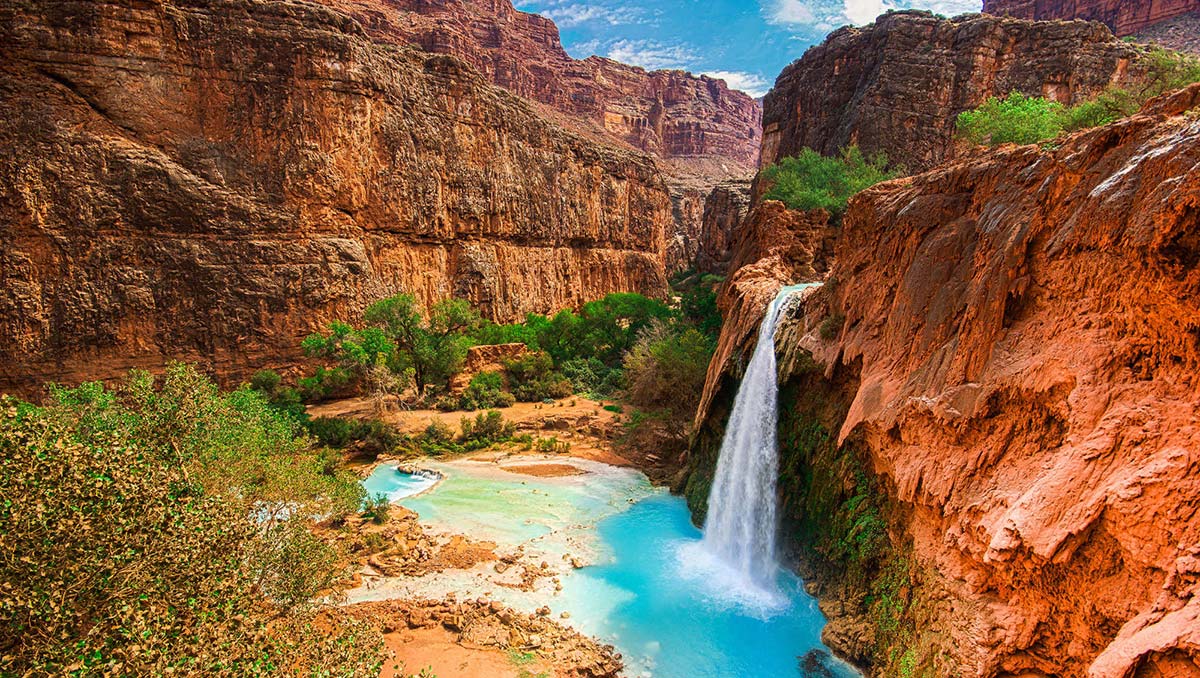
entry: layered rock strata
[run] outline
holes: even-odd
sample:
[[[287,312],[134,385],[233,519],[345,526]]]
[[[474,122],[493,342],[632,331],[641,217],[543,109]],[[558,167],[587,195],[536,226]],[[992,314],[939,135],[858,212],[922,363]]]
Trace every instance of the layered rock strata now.
[[[665,262],[668,274],[691,267],[698,248],[704,200],[715,184],[727,178],[750,176],[756,166],[761,136],[761,106],[747,94],[729,89],[724,81],[679,70],[649,71],[598,56],[575,60],[562,47],[557,26],[549,18],[515,10],[510,0],[319,0],[355,17],[376,41],[418,46],[429,52],[453,55],[473,66],[493,83],[537,103],[540,115],[592,138],[641,150],[655,156],[671,189],[674,221]]]
[[[1172,18],[1191,12],[1200,11],[1200,0],[983,0],[983,12],[1034,20],[1069,20],[1078,19],[1102,22],[1118,36],[1131,35]]]
[[[107,378],[133,367],[155,368],[170,358],[199,361],[223,378],[237,379],[260,367],[287,367],[299,357],[299,339],[332,319],[351,319],[376,298],[405,289],[426,303],[453,295],[470,299],[491,319],[508,320],[573,306],[617,290],[664,294],[666,240],[673,227],[670,194],[652,158],[595,142],[545,120],[530,104],[488,82],[457,59],[373,42],[354,19],[318,5],[285,1],[121,0],[35,3],[0,1],[0,250],[0,391],[35,393],[44,381]]]
[[[705,199],[696,263],[697,270],[707,273],[724,274],[728,268],[734,235],[746,217],[751,203],[751,182],[747,180],[730,180],[717,185]]]
[[[724,81],[677,70],[649,71],[598,56],[574,60],[562,47],[557,26],[547,17],[515,10],[510,0],[320,0],[353,15],[377,40],[416,45],[427,51],[454,55],[475,67],[495,84],[567,115],[572,120],[667,160],[678,161],[695,174],[741,176],[754,167],[759,149],[761,111],[754,100],[743,92],[729,89]]]
[[[1101,24],[1078,22],[1034,22],[984,15],[967,15],[949,21],[922,11],[889,12],[868,26],[840,28],[783,71],[764,101],[762,165],[767,165],[809,147],[828,156],[853,143],[869,154],[885,152],[891,162],[913,172],[925,171],[953,156],[954,128],[958,113],[980,105],[988,96],[1003,95],[1014,90],[1069,104],[1094,95],[1127,77],[1139,51],[1117,39]]]
[[[878,675],[1107,677],[1200,675],[1200,427],[1200,239],[1200,90],[1198,86],[1152,102],[1137,116],[1069,137],[1053,150],[1030,146],[997,150],[865,191],[850,202],[825,285],[781,324],[781,492],[786,528],[831,620],[825,640]],[[694,476],[703,479],[719,437],[729,371],[714,363],[708,389],[716,393],[693,450]],[[762,316],[760,312],[735,314],[723,330],[722,344],[750,332]],[[754,294],[761,283],[747,283],[738,295]]]

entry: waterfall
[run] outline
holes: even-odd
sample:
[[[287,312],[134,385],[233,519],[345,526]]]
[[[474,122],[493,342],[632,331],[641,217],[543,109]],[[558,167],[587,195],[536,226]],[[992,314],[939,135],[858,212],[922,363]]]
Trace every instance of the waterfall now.
[[[778,454],[776,437],[778,389],[774,336],[777,321],[790,295],[813,284],[784,287],[770,304],[760,326],[757,343],[737,394],[720,449],[715,478],[709,495],[703,542],[705,548],[739,573],[745,583],[767,591],[774,591],[777,572],[775,543],[777,526],[776,511],[776,487],[778,471]]]

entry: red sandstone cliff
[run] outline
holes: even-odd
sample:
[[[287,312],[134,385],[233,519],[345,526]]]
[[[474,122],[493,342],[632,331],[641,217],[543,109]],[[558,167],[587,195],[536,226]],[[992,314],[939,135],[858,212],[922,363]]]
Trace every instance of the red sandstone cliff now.
[[[755,101],[744,93],[729,89],[723,81],[678,71],[648,71],[601,57],[574,60],[562,48],[556,24],[548,18],[515,10],[510,0],[319,0],[353,15],[378,40],[417,45],[427,51],[454,55],[471,64],[493,82],[509,90],[567,115],[567,120],[668,160],[686,173],[714,177],[745,176],[753,170],[759,149],[761,112]]]
[[[887,520],[887,556],[826,548],[808,556],[826,564],[826,579],[817,583],[825,611],[834,618],[825,636],[836,648],[876,667],[942,676],[1188,677],[1200,675],[1200,175],[1200,85],[1150,104],[1141,115],[1070,137],[1052,151],[1034,146],[999,149],[868,190],[850,201],[826,285],[780,325],[782,415],[826,434],[784,435],[785,506],[795,521],[845,531],[870,504]],[[766,257],[735,272],[726,298],[769,295],[779,255],[758,245],[745,250]],[[722,346],[752,330],[762,316],[739,314],[722,330]],[[722,375],[713,369],[706,392],[720,392]],[[834,507],[829,516],[813,516],[813,505]],[[765,276],[740,275],[756,267],[770,269]],[[804,484],[815,475],[834,484]],[[815,459],[836,465],[804,467]]]
[[[1066,20],[1079,19],[1103,22],[1118,36],[1132,35],[1154,25],[1177,16],[1200,10],[1200,0],[983,0],[983,12],[1034,20]]]
[[[665,263],[668,273],[690,268],[699,248],[704,200],[716,184],[724,179],[748,177],[755,170],[761,138],[761,106],[746,93],[729,89],[723,81],[675,70],[649,71],[597,56],[576,61],[563,50],[555,23],[544,16],[517,11],[509,0],[318,0],[355,17],[375,40],[417,46],[429,52],[454,55],[472,65],[494,83],[539,104],[540,115],[602,142],[621,144],[655,155],[670,187],[675,227],[669,235]]]
[[[728,268],[733,240],[748,212],[751,201],[751,182],[747,180],[730,180],[717,185],[706,198],[704,208],[696,262],[697,269],[703,272],[725,274]]]
[[[297,357],[299,339],[332,318],[350,318],[371,300],[409,289],[425,301],[456,295],[467,297],[497,320],[579,304],[618,289],[663,294],[667,234],[673,229],[670,196],[654,161],[642,154],[594,142],[546,120],[529,103],[491,85],[457,59],[373,43],[352,18],[318,5],[280,1],[123,0],[33,3],[3,0],[0,11],[0,391],[34,391],[45,380],[103,379],[135,366],[154,367],[171,358],[201,361],[223,376],[237,377],[259,367],[284,367]]]
[[[1091,96],[1124,77],[1138,52],[1098,24],[1027,21],[975,14],[948,21],[925,12],[906,11],[886,14],[869,26],[840,28],[783,71],[764,101],[762,164],[769,164],[808,147],[830,156],[846,145],[855,144],[870,154],[880,151],[912,172],[926,170],[952,157],[954,146],[954,125],[957,114],[982,103],[987,97],[1017,90],[1069,103]]]

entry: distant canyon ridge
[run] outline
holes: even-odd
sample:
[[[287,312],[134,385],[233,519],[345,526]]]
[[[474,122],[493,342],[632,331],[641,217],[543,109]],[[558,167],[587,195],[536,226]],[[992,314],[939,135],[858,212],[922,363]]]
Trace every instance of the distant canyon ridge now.
[[[299,339],[334,319],[352,318],[369,302],[404,289],[426,303],[452,296],[466,298],[497,322],[572,307],[618,290],[664,296],[667,274],[687,267],[697,254],[705,197],[719,181],[752,174],[759,148],[760,110],[755,100],[717,80],[676,71],[650,72],[597,57],[577,62],[564,52],[552,21],[514,10],[509,0],[428,2],[121,0],[39,3],[0,0],[0,149],[0,278],[0,390],[36,395],[44,382],[112,378],[133,367],[156,368],[173,358],[194,361],[229,382],[262,367],[285,369],[300,364]]]
[[[1170,48],[1200,53],[1200,0],[983,0],[983,12],[1033,20],[1067,20],[1080,19],[1104,23],[1118,36],[1136,36],[1152,40]]]

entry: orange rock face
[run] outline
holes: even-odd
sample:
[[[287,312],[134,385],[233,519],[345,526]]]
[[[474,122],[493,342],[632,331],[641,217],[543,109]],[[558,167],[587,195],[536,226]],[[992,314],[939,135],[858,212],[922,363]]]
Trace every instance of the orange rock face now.
[[[484,372],[502,372],[505,368],[505,361],[512,360],[524,356],[528,351],[527,345],[522,343],[484,345],[474,346],[469,348],[461,370],[452,377],[449,387],[450,392],[456,394],[460,393],[468,387],[472,379],[477,375]]]
[[[730,276],[722,286],[717,299],[723,322],[717,348],[708,369],[705,388],[696,416],[697,425],[703,423],[714,399],[730,374],[740,375],[743,369],[739,359],[751,346],[766,307],[783,286],[796,282],[820,280],[827,271],[828,259],[825,244],[830,235],[829,216],[825,211],[799,212],[788,210],[780,201],[767,201],[757,206],[737,229],[731,247]]]
[[[239,378],[259,367],[286,367],[298,358],[300,338],[334,318],[352,318],[374,299],[405,289],[427,302],[453,295],[468,298],[497,321],[573,306],[614,291],[665,292],[664,259],[673,222],[671,196],[653,159],[639,152],[602,144],[545,120],[534,106],[494,86],[456,59],[376,43],[350,17],[312,3],[169,0],[114,0],[102,2],[0,3],[0,278],[0,391],[35,392],[45,380],[100,379],[174,358],[202,362],[222,377]]]
[[[705,200],[696,264],[697,269],[704,272],[722,274],[726,272],[733,254],[731,250],[735,233],[746,217],[751,203],[751,182],[744,180],[730,180],[717,185],[710,193]]]
[[[665,263],[668,274],[691,267],[699,248],[704,200],[719,181],[752,175],[758,158],[761,135],[761,106],[746,93],[729,89],[723,81],[675,70],[649,71],[597,56],[576,61],[563,49],[555,23],[546,17],[517,11],[509,0],[319,0],[356,18],[376,41],[418,46],[429,52],[453,55],[472,65],[491,82],[539,104],[539,114],[590,138],[643,151],[655,156],[670,188],[674,226],[669,234]]]
[[[601,57],[575,60],[562,47],[556,25],[548,18],[515,10],[510,0],[320,0],[343,9],[360,21],[377,40],[415,44],[427,51],[454,55],[471,64],[495,84],[566,114],[589,131],[597,132],[686,167],[691,175],[744,176],[753,170],[759,149],[761,111],[750,95],[728,88],[723,81],[678,71],[648,71]]]
[[[1200,11],[1200,0],[1141,0],[1137,1],[1117,0],[983,0],[983,12],[1036,20],[1065,20],[1080,19],[1105,23],[1117,36],[1131,35],[1155,24],[1189,12]]]
[[[934,675],[1120,678],[1200,675],[1200,228],[1200,89],[1200,85],[1149,104],[1141,115],[1070,137],[1052,151],[1032,146],[1000,149],[868,190],[851,200],[826,284],[780,327],[782,379],[816,393],[842,394],[834,407],[804,395],[781,403],[785,416],[804,414],[827,427],[829,444],[859,452],[889,526],[887,537],[913,582],[899,591],[898,624],[913,634],[900,651]],[[888,665],[887,635],[859,634],[840,618],[864,610],[862,620],[877,620],[881,609],[851,595],[825,610],[835,618],[826,639],[858,659]],[[833,562],[833,579],[846,576],[830,550],[813,557]],[[758,321],[750,317],[726,328],[733,335]],[[884,637],[883,655],[861,650]],[[842,477],[848,488],[865,480]]]

